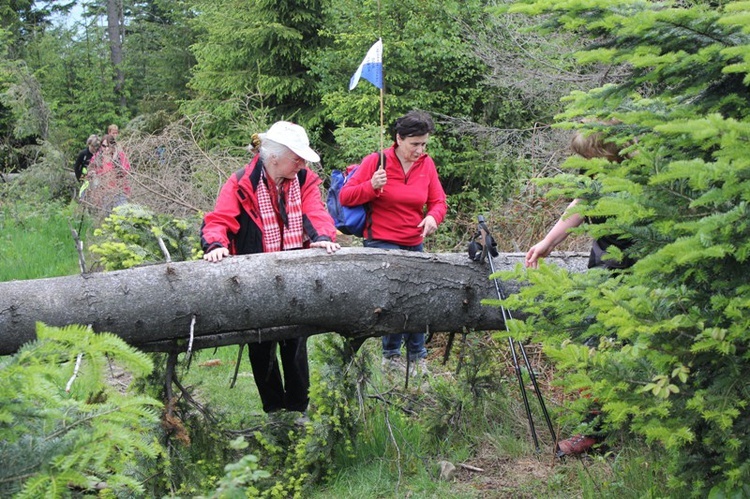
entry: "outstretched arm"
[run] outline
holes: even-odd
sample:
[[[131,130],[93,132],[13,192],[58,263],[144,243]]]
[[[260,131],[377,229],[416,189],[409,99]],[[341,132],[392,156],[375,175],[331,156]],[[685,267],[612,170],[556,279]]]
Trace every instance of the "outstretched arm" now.
[[[579,199],[575,199],[567,207],[563,215],[542,240],[530,248],[527,253],[525,259],[525,267],[537,268],[539,258],[547,257],[557,245],[566,239],[569,234],[569,230],[580,225],[584,220],[582,216],[577,213],[569,214],[567,213],[578,203]]]

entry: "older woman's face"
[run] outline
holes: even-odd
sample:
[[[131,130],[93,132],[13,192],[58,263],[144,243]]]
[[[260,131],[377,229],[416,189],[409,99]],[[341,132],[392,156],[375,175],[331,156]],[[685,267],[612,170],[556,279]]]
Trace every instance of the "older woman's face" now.
[[[277,162],[277,171],[279,176],[290,180],[294,178],[300,171],[306,167],[306,161],[291,151],[290,151],[276,158]]]
[[[413,136],[402,138],[401,136],[397,136],[397,142],[402,154],[407,160],[416,161],[419,157],[425,153],[429,139],[429,134],[418,136]]]

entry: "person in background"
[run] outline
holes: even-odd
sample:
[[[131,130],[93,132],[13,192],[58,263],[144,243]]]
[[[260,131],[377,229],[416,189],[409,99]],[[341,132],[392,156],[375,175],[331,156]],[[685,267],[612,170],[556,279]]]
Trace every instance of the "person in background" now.
[[[446,215],[447,210],[446,195],[440,182],[435,164],[426,151],[430,136],[435,131],[431,116],[424,112],[413,110],[396,120],[394,127],[394,144],[382,152],[385,166],[380,168],[380,153],[370,154],[361,161],[361,165],[343,187],[340,193],[340,203],[345,206],[355,206],[364,204],[368,205],[363,246],[373,248],[423,251],[424,238],[434,233]],[[406,342],[410,365],[414,361],[418,370],[427,375],[425,333],[413,331],[382,336],[382,364],[389,369],[405,371],[405,365],[401,356],[402,344]]]
[[[86,148],[79,153],[74,164],[74,172],[77,181],[81,181],[86,174],[91,160],[98,150],[100,145],[99,137],[95,134],[91,134],[86,141]]]
[[[213,211],[205,215],[201,231],[201,242],[206,262],[218,263],[227,256],[320,247],[330,254],[341,248],[335,241],[336,228],[322,201],[319,187],[323,181],[306,163],[320,161],[318,154],[310,148],[307,134],[301,126],[289,122],[281,121],[273,124],[266,133],[254,135],[250,150],[257,153],[247,165],[229,178],[221,189]],[[306,343],[306,337],[249,344],[249,356],[256,384],[265,413],[270,413],[282,410],[305,412],[309,401],[309,373]],[[279,347],[284,376],[282,380],[277,358],[277,342]]]
[[[586,220],[579,213],[568,213],[579,203],[580,199],[574,199],[568,206],[562,216],[542,240],[529,249],[525,258],[525,267],[537,268],[539,259],[549,255],[553,249],[568,237],[570,230],[581,225]],[[616,143],[604,140],[601,133],[584,134],[578,131],[571,141],[571,151],[587,159],[596,158],[605,158],[612,162],[618,163],[626,159],[620,155],[620,148]],[[615,246],[623,251],[632,246],[632,241],[614,236],[605,236],[593,242],[589,260],[588,268],[600,267],[609,269],[626,268],[632,266],[635,262],[627,257],[620,262],[606,258],[606,249],[611,246]],[[590,223],[604,223],[604,218],[594,218],[589,220]]]
[[[568,206],[562,216],[542,240],[530,248],[525,257],[525,267],[537,268],[539,259],[548,256],[554,248],[568,237],[571,229],[580,226],[586,219],[578,213],[568,213],[579,203],[580,199],[574,199]],[[621,147],[612,141],[607,141],[601,133],[585,134],[577,131],[571,142],[571,148],[573,152],[587,159],[596,158],[605,158],[612,162],[619,163],[626,158],[620,154]],[[607,258],[605,249],[614,246],[625,252],[632,244],[630,240],[615,236],[607,235],[593,241],[588,264],[588,268],[624,269],[633,265],[635,261],[626,255],[621,261]],[[599,436],[578,434],[570,438],[558,442],[558,457],[585,453],[599,441]],[[592,410],[586,421],[591,423],[598,414],[599,410]],[[604,223],[604,218],[588,219],[588,223]],[[615,124],[620,122],[610,122],[606,124]]]
[[[113,136],[104,134],[98,151],[91,160],[86,178],[89,182],[89,193],[88,198],[94,206],[106,212],[127,202],[131,191],[129,180],[130,165],[126,154],[118,146]]]
[[[107,127],[106,134],[111,136],[115,138],[116,141],[119,134],[119,127],[115,124],[111,124]]]

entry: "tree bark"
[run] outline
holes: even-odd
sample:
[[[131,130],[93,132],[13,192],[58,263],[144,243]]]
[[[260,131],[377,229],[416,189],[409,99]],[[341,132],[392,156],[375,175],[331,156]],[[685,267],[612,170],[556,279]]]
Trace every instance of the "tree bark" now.
[[[437,254],[355,248],[345,248],[330,256],[316,249],[230,257],[219,263],[196,261],[154,265],[126,270],[47,279],[0,283],[0,354],[14,353],[26,342],[35,339],[35,323],[39,321],[52,326],[76,324],[91,325],[96,332],[107,331],[118,335],[131,345],[152,351],[171,351],[188,346],[192,332],[194,349],[227,344],[275,340],[325,332],[336,332],[350,338],[373,336],[399,332],[432,331],[501,330],[504,326],[501,309],[480,304],[483,298],[497,298],[488,263],[473,262],[464,254],[443,253]],[[584,271],[587,259],[578,254],[566,257],[551,257],[547,260],[574,271]],[[502,254],[493,260],[496,271],[511,269],[523,261],[523,254]],[[516,282],[499,283],[506,294],[518,291]]]

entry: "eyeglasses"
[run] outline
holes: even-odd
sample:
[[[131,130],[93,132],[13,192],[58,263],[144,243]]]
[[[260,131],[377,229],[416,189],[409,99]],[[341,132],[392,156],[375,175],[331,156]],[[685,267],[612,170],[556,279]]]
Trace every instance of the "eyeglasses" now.
[[[306,166],[307,162],[305,159],[295,154],[294,153],[292,158],[291,156],[290,159],[296,167],[302,167]]]

